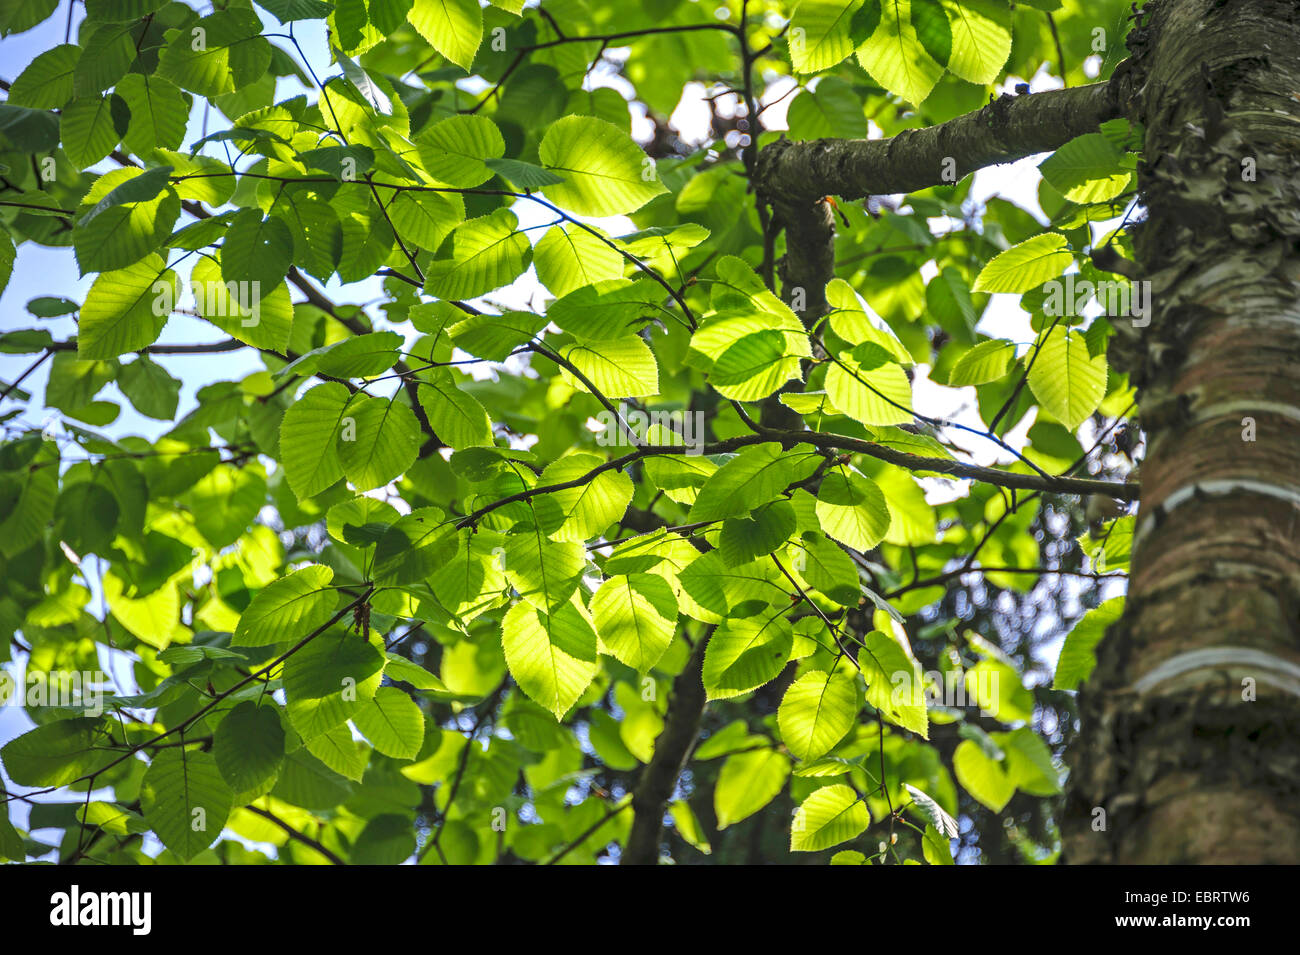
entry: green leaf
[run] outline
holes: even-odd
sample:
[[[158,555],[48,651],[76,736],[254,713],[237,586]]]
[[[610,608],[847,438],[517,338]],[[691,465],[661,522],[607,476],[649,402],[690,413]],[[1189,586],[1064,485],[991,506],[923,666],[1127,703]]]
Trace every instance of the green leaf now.
[[[586,568],[585,549],[578,543],[557,542],[548,539],[540,529],[529,523],[520,523],[506,536],[504,548],[504,568],[507,578],[525,600],[543,610],[553,613],[569,602]]]
[[[423,374],[419,392],[421,403],[434,430],[448,446],[457,449],[469,447],[491,447],[493,443],[492,423],[486,411],[478,401],[459,387],[450,369],[435,369]]]
[[[724,562],[732,567],[748,563],[759,557],[771,554],[784,544],[796,529],[797,519],[793,508],[788,501],[779,499],[756,509],[747,517],[733,517],[724,522],[717,546]]]
[[[945,838],[958,838],[960,830],[957,821],[948,813],[931,797],[921,790],[910,784],[904,784],[904,788],[912,797],[917,808],[931,826]]]
[[[876,546],[885,536],[891,525],[891,515],[884,495],[877,484],[850,467],[840,466],[826,473],[817,496],[816,513],[823,529],[828,536],[855,550],[865,552]]]
[[[780,331],[766,330],[742,338],[730,346],[716,361],[710,375],[710,382],[716,390],[726,398],[742,401],[757,401],[775,392],[786,382],[800,374],[799,357],[786,354],[786,339]]]
[[[84,806],[78,813],[78,820],[88,825],[96,826],[104,831],[113,835],[123,836],[147,833],[150,829],[149,825],[140,814],[133,812],[113,803],[94,801]]]
[[[117,83],[116,91],[125,101],[130,111],[130,122],[122,143],[130,152],[143,155],[156,148],[178,149],[184,140],[189,114],[189,107],[179,89],[172,83],[159,77],[130,72]]]
[[[546,195],[556,204],[581,215],[604,216],[632,213],[666,190],[659,180],[654,163],[626,133],[608,122],[590,116],[565,116],[551,125],[539,146],[539,157],[546,167],[564,176],[564,182],[546,187]]]
[[[426,270],[425,292],[445,299],[473,298],[507,285],[520,275],[527,266],[532,250],[524,233],[517,231],[519,221],[509,209],[498,209],[489,215],[469,220],[456,228],[453,234],[453,258],[449,260],[434,260]]]
[[[1036,796],[1052,796],[1061,792],[1061,774],[1053,761],[1051,751],[1046,742],[1027,726],[1010,732],[994,734],[994,738],[1005,750],[1008,776],[1017,788]]]
[[[890,0],[881,4],[881,19],[874,33],[856,49],[856,55],[861,66],[884,88],[917,106],[926,99],[944,72],[943,66],[932,58],[918,36],[911,18],[909,0]]]
[[[362,743],[353,739],[351,732],[346,725],[337,725],[314,735],[306,742],[306,749],[327,767],[342,776],[356,782],[360,782],[365,774],[369,751]]]
[[[386,208],[393,227],[406,243],[428,250],[436,250],[453,230],[464,221],[464,210],[457,197],[433,193],[416,193],[406,192],[401,194]]]
[[[790,773],[790,758],[773,748],[762,748],[729,756],[722,765],[714,792],[714,806],[718,829],[722,830],[745,819],[767,806],[783,788]]]
[[[455,556],[462,543],[454,525],[441,520],[441,512],[436,508],[416,508],[384,530],[377,541],[371,574],[375,582],[381,584],[395,584],[412,583],[426,579]]]
[[[271,793],[273,797],[304,808],[322,810],[330,809],[340,804],[351,794],[353,787],[349,780],[332,771],[307,751],[304,747],[289,754],[276,784]]]
[[[116,499],[108,489],[98,484],[82,483],[65,487],[56,506],[55,516],[62,528],[61,539],[71,543],[79,553],[105,553],[110,548],[120,513]]]
[[[80,306],[77,302],[61,297],[42,296],[30,300],[27,304],[27,310],[36,317],[43,318],[51,318],[73,313],[79,310]]]
[[[285,661],[283,679],[289,719],[294,729],[306,740],[340,726],[359,712],[374,696],[380,681],[385,660],[381,650],[349,630],[334,629],[317,636]]]
[[[994,339],[979,343],[962,355],[949,371],[948,384],[953,387],[984,384],[988,382],[1002,380],[1015,357],[1016,349],[1013,343],[1005,340]]]
[[[280,351],[287,349],[293,324],[294,311],[286,285],[282,282],[270,287],[243,285],[230,286],[223,278],[221,264],[206,256],[197,263],[191,273],[190,290],[194,297],[196,309],[201,316],[236,339],[254,347]]]
[[[1095,649],[1103,637],[1108,627],[1117,621],[1123,613],[1125,598],[1121,596],[1106,601],[1088,612],[1077,621],[1066,638],[1058,658],[1053,688],[1060,690],[1076,690],[1081,682],[1089,677],[1096,664]]]
[[[63,44],[41,53],[14,79],[7,100],[9,104],[40,109],[58,109],[74,96],[74,72],[81,54],[81,48],[71,44]]]
[[[29,153],[53,151],[60,143],[60,118],[51,112],[15,106],[7,103],[0,104],[0,135],[8,145]],[[47,214],[33,209],[37,214],[58,215],[57,204],[52,202],[37,189],[24,194],[33,206],[52,209]]]
[[[344,424],[352,397],[343,385],[331,382],[316,386],[300,397],[287,411],[280,427],[280,453],[286,476],[293,491],[301,499],[316,495],[328,488],[343,476],[343,467],[339,451]]]
[[[720,624],[709,639],[703,665],[703,682],[709,700],[725,699],[745,694],[775,679],[788,662],[793,642],[793,630],[782,609],[776,612],[744,619],[729,619]]]
[[[491,119],[478,115],[458,115],[440,121],[416,138],[416,145],[420,158],[427,172],[436,180],[447,185],[462,188],[471,188],[481,185],[493,176],[493,172],[483,160],[493,158],[502,158],[506,149],[499,129]]]
[[[952,53],[946,65],[953,74],[972,83],[990,84],[996,81],[1011,52],[1012,45],[1010,11],[1003,0],[942,0],[951,25]]]
[[[26,0],[26,2],[11,2],[0,8],[0,37],[28,30],[50,17],[57,7],[57,0]]]
[[[165,5],[166,0],[86,0],[86,11],[88,19],[108,23],[135,21],[155,12]]]
[[[662,577],[646,573],[609,576],[592,597],[591,610],[602,650],[611,654],[627,666],[646,673],[659,661],[673,639],[678,615],[678,604],[671,585]]]
[[[872,631],[866,635],[858,660],[863,675],[866,681],[866,700],[892,722],[928,739],[928,719],[923,682],[919,666],[896,641],[879,631]]]
[[[455,324],[449,331],[456,345],[471,354],[495,361],[503,361],[520,346],[531,339],[547,324],[548,317],[525,312],[507,312],[501,315],[486,313],[469,317]],[[417,319],[419,305],[412,308],[413,321]]]
[[[78,337],[78,357],[85,359],[114,358],[127,352],[140,350],[156,341],[168,319],[171,303],[175,301],[178,279],[174,272],[167,269],[163,259],[154,253],[123,269],[102,273],[91,286],[81,310]]]
[[[398,865],[410,858],[416,848],[416,838],[408,816],[396,814],[384,814],[370,819],[354,843],[350,861],[356,865]]]
[[[477,0],[416,0],[407,16],[411,23],[425,40],[444,57],[469,72],[482,39],[483,27],[483,15]]]
[[[547,309],[547,317],[561,328],[586,343],[625,338],[659,310],[659,288],[646,282],[617,279],[607,279],[590,286],[581,287],[557,300]]]
[[[181,209],[179,197],[171,189],[149,201],[136,202],[128,206],[107,207],[101,212],[92,211],[93,220],[74,228],[73,243],[79,268],[84,272],[122,269],[139,261],[167,239]]]
[[[333,578],[333,570],[323,565],[309,565],[275,581],[258,592],[241,615],[232,639],[233,646],[265,646],[299,640],[326,622],[338,607],[338,592],[329,586]]]
[[[539,280],[556,296],[564,296],[602,281],[622,278],[626,262],[617,249],[613,248],[599,237],[577,227],[565,228],[562,224],[550,229],[534,249],[534,260]],[[561,327],[565,327],[554,314],[554,305],[548,313]]]
[[[855,14],[863,5],[862,0],[801,0],[791,17],[789,44],[792,65],[795,72],[806,74],[816,73],[834,66],[853,53],[854,42],[850,34],[850,24]]]
[[[574,365],[595,388],[607,398],[651,397],[659,393],[658,365],[652,351],[641,337],[633,334],[588,345],[580,342],[569,345],[560,350],[560,355]],[[562,379],[576,390],[591,392],[590,387],[566,368],[561,367]]]
[[[249,700],[239,704],[224,717],[214,733],[212,754],[222,777],[234,794],[244,801],[263,795],[271,789],[279,775],[285,756],[285,732],[276,708]]]
[[[1120,165],[1124,154],[1102,133],[1090,133],[1074,138],[1038,165],[1043,178],[1069,201],[1082,204],[1108,201],[1120,195],[1127,187],[1132,174]]]
[[[825,138],[859,138],[863,133],[866,122],[862,100],[849,83],[836,76],[828,76],[820,80],[815,90],[802,92],[791,101],[787,116],[791,138],[806,140]]]
[[[712,849],[704,829],[687,801],[678,799],[669,806],[669,812],[676,830],[683,840],[706,855],[711,854]]]
[[[749,514],[755,508],[772,500],[790,485],[808,476],[816,465],[809,457],[797,463],[794,455],[775,443],[765,443],[745,448],[713,474],[702,487],[690,512],[689,520],[693,523]]]
[[[11,823],[7,814],[0,815],[0,859],[16,862],[23,862],[26,858],[26,850],[22,839]],[[3,789],[0,787],[0,795],[4,795]]]
[[[1106,393],[1108,367],[1105,355],[1090,356],[1082,335],[1068,333],[1066,329],[1056,327],[1049,330],[1028,377],[1029,387],[1044,409],[1068,428],[1074,430],[1095,411]]]
[[[828,368],[825,381],[827,395],[840,411],[867,425],[884,425],[910,423],[913,419],[911,386],[904,371],[879,344],[868,342],[856,347],[850,355],[842,356]]]
[[[93,29],[85,43],[75,71],[74,83],[77,93],[84,96],[94,95],[112,87],[126,74],[136,56],[135,41],[131,34],[132,24],[105,24]]]
[[[20,785],[36,787],[65,786],[77,779],[101,770],[121,754],[111,747],[111,741],[100,719],[78,718],[47,723],[16,737],[0,749],[0,756],[9,779]]]
[[[357,396],[349,403],[343,416],[338,454],[345,475],[357,490],[364,491],[384,486],[404,473],[415,462],[420,444],[420,426],[412,410],[397,399]]]
[[[558,505],[558,520],[553,530],[550,522],[545,525],[553,540],[580,542],[595,537],[624,515],[633,497],[633,484],[624,472],[607,469],[588,478],[592,471],[606,462],[596,455],[580,453],[566,456],[554,462],[544,470],[539,480],[542,486],[581,481],[577,486],[548,494],[547,498]]]
[[[862,703],[856,672],[841,666],[830,672],[812,669],[794,682],[786,692],[778,710],[778,721],[782,739],[792,754],[802,761],[811,761],[831,751],[852,727]]]
[[[523,190],[541,189],[563,181],[564,177],[558,175],[542,167],[529,163],[507,158],[489,158],[484,161],[486,166],[501,176],[518,189]]]
[[[1014,793],[1015,787],[1000,764],[986,756],[976,742],[964,739],[957,747],[953,754],[953,769],[959,783],[979,802],[995,813],[1001,812]]]
[[[974,292],[1024,293],[1064,273],[1074,259],[1068,250],[1066,237],[1057,233],[1046,233],[1034,236],[998,254],[985,265],[972,288]]]
[[[158,420],[169,421],[175,417],[182,383],[170,375],[164,368],[153,362],[144,354],[131,363],[121,367],[117,382],[118,386],[141,414]]]
[[[765,560],[729,568],[715,549],[689,559],[689,552],[677,558],[680,563],[689,563],[677,573],[684,591],[679,596],[682,611],[705,623],[719,623],[736,608],[746,609],[768,603],[789,604],[789,586],[773,562]]]
[[[211,97],[234,92],[251,83],[265,73],[271,62],[271,45],[261,34],[261,20],[251,8],[233,8],[215,13],[194,22],[190,27],[168,32],[168,42],[159,55],[158,75],[182,88],[206,97]]]
[[[272,13],[282,25],[294,21],[325,18],[331,10],[331,4],[317,0],[257,0],[258,5]]]
[[[11,277],[16,257],[16,249],[12,240],[7,231],[0,230],[0,293],[6,288]]]
[[[796,555],[795,569],[810,585],[827,597],[845,606],[856,608],[863,594],[857,566],[852,559],[839,545],[819,534],[808,532],[798,544],[802,547],[793,551]]]
[[[419,706],[405,693],[395,687],[385,686],[379,688],[371,702],[354,716],[356,726],[377,751],[396,759],[412,759],[420,752],[425,736],[424,716]]]
[[[819,851],[853,839],[860,835],[871,823],[870,813],[865,803],[850,786],[834,784],[815,790],[799,807],[792,821],[790,851]]]
[[[946,66],[951,56],[953,40],[952,27],[939,0],[911,0],[910,9],[912,24],[919,40],[926,51],[938,64]]]
[[[397,332],[376,332],[352,336],[306,353],[276,372],[275,376],[278,380],[289,375],[308,376],[318,372],[341,378],[365,378],[377,376],[389,370],[401,358],[400,351],[404,345],[404,339]]]
[[[249,283],[253,299],[259,297],[263,291],[270,292],[283,280],[293,262],[293,236],[284,221],[276,217],[264,217],[259,210],[244,210],[236,215],[228,228],[222,245],[221,266],[222,277],[225,282]],[[240,302],[247,302],[247,293],[240,292]]]
[[[144,203],[154,199],[167,186],[168,178],[174,170],[169,166],[161,166],[132,175],[121,184],[114,187],[101,199],[77,223],[78,228],[86,226],[107,210],[122,204]]]
[[[213,756],[197,750],[170,749],[157,752],[144,775],[139,794],[144,817],[164,845],[184,861],[188,861],[212,844],[220,836],[231,810],[232,792],[220,773]]]
[[[129,119],[124,100],[116,95],[106,96],[93,96],[75,99],[63,109],[60,119],[60,141],[69,160],[80,169],[88,168],[109,154],[127,131]]]
[[[510,673],[524,693],[549,711],[560,721],[583,694],[594,678],[599,667],[596,632],[583,614],[571,603],[563,603],[549,615],[525,601],[512,606],[503,619],[503,648]]]

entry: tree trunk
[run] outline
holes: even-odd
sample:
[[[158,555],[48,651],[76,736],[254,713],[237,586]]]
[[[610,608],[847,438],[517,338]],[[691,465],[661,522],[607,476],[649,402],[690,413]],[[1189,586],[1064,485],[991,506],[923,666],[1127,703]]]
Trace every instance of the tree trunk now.
[[[702,681],[702,669],[705,649],[712,632],[712,626],[698,638],[686,665],[674,681],[664,728],[656,740],[653,754],[642,773],[632,797],[634,818],[621,861],[622,865],[653,865],[659,862],[664,813],[682,771],[699,736],[702,719],[707,700]]]
[[[1148,443],[1126,613],[1098,647],[1098,666],[1081,695],[1082,730],[1073,750],[1064,828],[1066,861],[1077,863],[1247,863],[1300,861],[1300,304],[1300,9],[1295,0],[1152,0],[1129,37],[1134,95],[1125,108],[1147,131],[1139,182],[1148,218],[1133,231],[1140,271],[1150,280],[1153,310],[1144,329],[1118,318],[1110,356],[1136,383]]]

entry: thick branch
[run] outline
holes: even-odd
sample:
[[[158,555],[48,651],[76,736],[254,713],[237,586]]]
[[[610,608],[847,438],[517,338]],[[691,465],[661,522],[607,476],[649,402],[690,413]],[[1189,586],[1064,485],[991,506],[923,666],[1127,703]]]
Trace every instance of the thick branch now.
[[[1096,130],[1101,122],[1120,116],[1117,89],[1111,82],[1016,96],[1007,93],[980,109],[934,126],[904,131],[891,138],[878,140],[848,140],[826,139],[804,142],[778,141],[761,152],[758,171],[764,193],[777,203],[810,202],[829,194],[852,200],[870,195],[905,193],[958,180],[978,169],[1052,150],[1079,135]]]
[[[657,863],[665,808],[698,737],[704,709],[707,701],[702,681],[702,668],[707,635],[702,635],[697,641],[685,668],[675,678],[664,729],[657,739],[652,757],[643,772],[633,795],[634,816],[628,841],[621,860],[622,865],[652,865]]]
[[[819,199],[825,195],[853,199],[871,195],[903,193],[957,181],[977,169],[1052,150],[1079,135],[1096,130],[1101,122],[1118,116],[1123,80],[1112,79],[1109,83],[1016,96],[1006,94],[981,109],[935,126],[901,132],[890,139],[870,140],[825,139],[805,142],[781,140],[762,149],[757,166],[756,189],[777,211],[785,229],[787,252],[781,264],[782,294],[787,303],[802,304],[798,314],[809,327],[827,311],[824,287],[834,276],[834,226],[832,213]],[[792,292],[802,289],[797,302]],[[1128,75],[1117,69],[1116,78]]]

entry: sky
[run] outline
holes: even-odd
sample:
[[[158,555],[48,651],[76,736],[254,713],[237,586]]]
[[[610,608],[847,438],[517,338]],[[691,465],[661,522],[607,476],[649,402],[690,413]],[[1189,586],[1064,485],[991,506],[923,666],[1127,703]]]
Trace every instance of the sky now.
[[[80,277],[71,249],[50,249],[27,243],[20,245],[12,278],[0,298],[0,331],[37,327],[48,329],[59,340],[75,334],[75,323],[69,318],[37,320],[24,309],[29,300],[40,295],[58,295],[82,301],[95,276]],[[214,356],[157,356],[153,359],[183,383],[178,418],[195,408],[195,392],[206,384],[264,370],[255,350],[247,349]],[[1037,200],[1038,166],[1044,155],[976,172],[970,198],[979,204],[996,195],[1008,199],[1046,221]],[[914,381],[914,406],[917,412],[981,428],[973,388],[953,389],[930,383],[921,367]],[[0,44],[0,77],[11,82],[36,55],[64,41],[65,18],[57,16],[34,29]],[[991,336],[1007,338],[1027,346],[1035,337],[1015,295],[994,295],[978,329]],[[154,440],[170,429],[170,423],[141,416],[112,384],[99,397],[122,405],[120,417],[99,430],[114,438],[134,434]],[[692,142],[704,141],[709,120],[705,85],[692,82],[671,119],[683,139]],[[212,342],[225,338],[222,332],[199,319],[174,314],[159,341],[166,343]],[[339,71],[331,69],[322,23],[298,23],[294,30],[317,75],[323,78]],[[545,294],[531,269],[510,288],[488,297],[490,304],[524,308],[543,300]],[[764,123],[768,129],[784,130],[792,79],[775,79],[764,96]],[[958,444],[970,450],[974,464],[1008,463],[1014,459],[991,442],[961,434]],[[376,301],[382,294],[377,280],[342,287],[336,278],[324,290],[344,302]],[[20,708],[0,705],[0,745],[32,726]],[[36,355],[0,355],[0,382],[12,381],[32,364]],[[924,479],[928,498],[935,503],[965,494],[964,483]],[[523,228],[544,224],[554,217],[536,203],[520,202],[514,207]],[[637,228],[625,217],[586,220],[616,236]],[[629,87],[619,78],[593,70],[589,82],[596,86],[613,86],[628,95]],[[48,362],[23,382],[23,389],[43,395]],[[650,123],[633,103],[633,134],[646,139]],[[302,92],[296,80],[282,77],[277,93],[280,98]],[[1034,92],[1060,85],[1044,73],[1028,80]],[[1006,439],[1014,447],[1022,447],[1032,416]],[[186,146],[200,136],[201,120],[196,109],[187,132]],[[258,8],[269,33],[284,30],[276,20]],[[1025,78],[1007,77],[1003,89],[1009,91]],[[48,421],[37,411],[27,422],[44,426]],[[1045,650],[1053,667],[1059,642]],[[527,233],[535,243],[545,230],[535,229]],[[11,399],[0,410],[15,406]],[[1111,593],[1120,585],[1108,583]],[[1077,581],[1065,585],[1077,589]]]

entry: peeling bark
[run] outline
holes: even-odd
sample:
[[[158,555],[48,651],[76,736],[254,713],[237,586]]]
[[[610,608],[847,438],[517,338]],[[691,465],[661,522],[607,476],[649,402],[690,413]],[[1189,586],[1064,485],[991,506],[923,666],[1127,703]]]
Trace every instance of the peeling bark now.
[[[1141,330],[1118,320],[1110,356],[1136,383],[1149,452],[1142,466],[1142,498],[1126,613],[1097,648],[1098,667],[1080,695],[1082,731],[1070,753],[1071,777],[1063,828],[1067,861],[1078,863],[1247,863],[1300,861],[1300,426],[1300,26],[1300,6],[1292,0],[1153,0],[1129,38],[1134,95],[1126,109],[1147,128],[1139,184],[1149,216],[1133,230],[1138,265],[1152,284],[1153,315]],[[1105,831],[1093,829],[1098,810],[1105,810]],[[1253,679],[1255,700],[1242,688]]]

